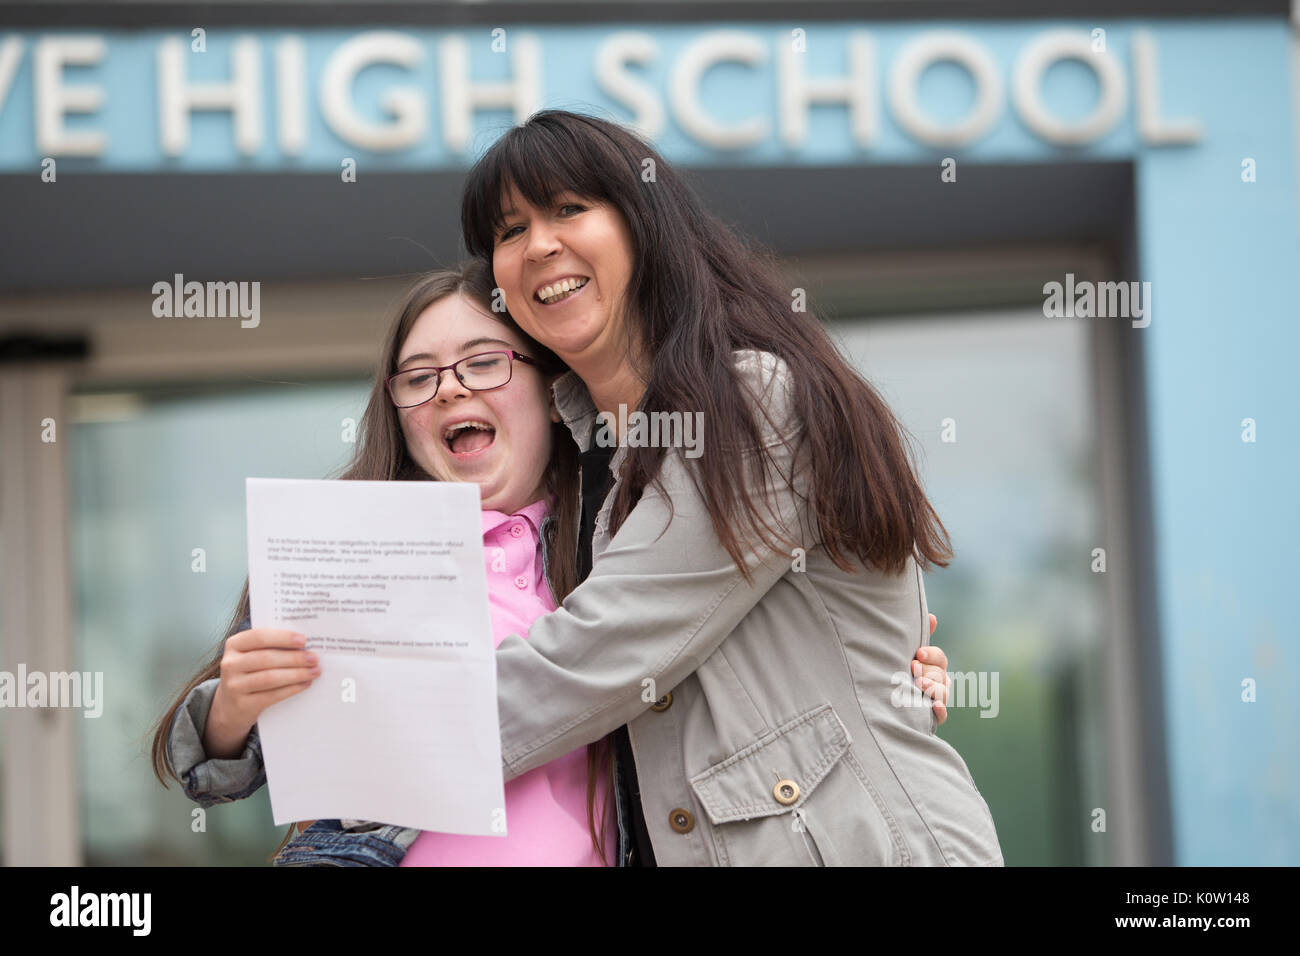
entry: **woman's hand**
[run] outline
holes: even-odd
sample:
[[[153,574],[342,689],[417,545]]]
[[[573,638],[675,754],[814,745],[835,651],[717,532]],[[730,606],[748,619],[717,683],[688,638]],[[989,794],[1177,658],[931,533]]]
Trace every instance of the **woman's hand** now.
[[[306,638],[290,630],[270,628],[253,628],[227,638],[220,666],[220,679],[204,730],[204,748],[209,759],[232,759],[238,757],[251,730],[262,712],[270,705],[302,691],[320,674],[316,653],[302,649]]]
[[[932,644],[919,648],[911,665],[912,675],[924,694],[934,700],[933,708],[936,718],[936,724],[940,725],[946,720],[947,714],[946,706],[951,680],[946,670],[948,661],[944,652],[939,646]],[[937,627],[937,617],[933,614],[929,614],[930,630],[931,636]]]

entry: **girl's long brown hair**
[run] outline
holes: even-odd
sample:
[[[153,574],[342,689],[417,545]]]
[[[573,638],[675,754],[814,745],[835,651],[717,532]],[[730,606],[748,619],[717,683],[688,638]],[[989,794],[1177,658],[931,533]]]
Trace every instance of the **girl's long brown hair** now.
[[[776,354],[787,364],[793,386],[792,404],[803,426],[795,453],[807,464],[811,480],[809,508],[829,557],[846,573],[855,570],[851,559],[896,574],[914,557],[922,567],[946,566],[952,555],[947,533],[915,475],[901,425],[882,398],[842,355],[815,314],[795,307],[801,291],[783,280],[771,253],[745,240],[710,213],[679,173],[642,139],[616,123],[568,111],[544,109],[507,132],[488,149],[468,174],[462,201],[462,235],[467,250],[490,266],[503,220],[502,200],[511,185],[533,206],[550,210],[562,191],[611,205],[623,214],[635,247],[623,318],[629,325],[629,357],[646,384],[639,409],[648,413],[702,413],[713,438],[692,472],[718,537],[747,579],[744,551],[749,529],[768,544],[775,535],[746,489],[746,467],[762,468],[760,456],[733,453],[733,444],[764,452],[762,433],[732,361],[735,349]],[[611,533],[617,530],[651,481],[657,484],[664,448],[629,446],[621,485],[612,506]]]
[[[463,293],[520,336],[531,357],[538,359],[543,375],[556,376],[567,369],[553,353],[522,331],[506,313],[493,311],[493,282],[489,268],[475,259],[454,270],[442,270],[426,274],[410,288],[396,308],[373,379],[369,399],[359,427],[354,455],[334,477],[341,480],[435,480],[409,456],[396,410],[386,391],[386,379],[396,371],[399,351],[416,320],[431,305],[449,296]],[[545,475],[545,485],[554,503],[543,546],[546,550],[548,582],[558,603],[577,586],[577,529],[580,504],[578,449],[566,425],[556,422],[552,427],[552,452]],[[174,715],[190,692],[202,682],[220,676],[220,665],[225,643],[223,638],[209,662],[190,679],[155,724],[151,759],[156,775],[166,789],[169,777],[180,782],[166,748]],[[587,815],[593,846],[602,861],[606,860],[604,841],[606,819],[612,799],[612,787],[605,795],[599,827],[595,818],[595,797],[602,768],[612,785],[610,766],[614,751],[608,737],[587,746]],[[228,637],[250,613],[248,578],[225,630]],[[295,832],[292,825],[280,846],[284,846]]]

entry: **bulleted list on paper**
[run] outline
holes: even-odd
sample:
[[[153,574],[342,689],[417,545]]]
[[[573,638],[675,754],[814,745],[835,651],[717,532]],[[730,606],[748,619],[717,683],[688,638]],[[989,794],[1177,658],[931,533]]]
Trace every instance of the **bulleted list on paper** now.
[[[246,480],[252,626],[283,628],[303,633],[319,656],[321,673],[308,689],[263,711],[259,725],[275,823],[325,818],[358,819],[453,833],[503,836],[504,797],[495,678],[477,485],[454,483],[251,479]]]
[[[452,554],[464,549],[465,541],[440,538],[417,540],[340,539],[317,537],[290,538],[267,537],[264,541],[267,561],[273,566],[271,577],[274,613],[281,626],[302,630],[301,623],[329,617],[386,613],[407,591],[426,591],[443,585],[451,588],[447,599],[454,599],[454,587],[460,579]],[[445,631],[438,633],[416,633],[400,638],[346,637],[336,633],[320,633],[308,645],[311,649],[347,650],[356,653],[379,653],[383,648],[397,654],[449,648],[469,649],[469,636]],[[404,564],[403,559],[411,559],[416,570],[384,572],[376,568]],[[428,558],[436,559],[437,572],[427,572]]]

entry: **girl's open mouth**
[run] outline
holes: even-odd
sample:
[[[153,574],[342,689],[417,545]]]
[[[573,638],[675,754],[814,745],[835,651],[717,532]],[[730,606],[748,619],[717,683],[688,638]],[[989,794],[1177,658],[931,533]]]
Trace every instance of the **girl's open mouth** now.
[[[451,453],[459,458],[467,458],[480,454],[495,443],[495,429],[486,423],[479,421],[459,422],[445,430],[443,436],[444,443]]]

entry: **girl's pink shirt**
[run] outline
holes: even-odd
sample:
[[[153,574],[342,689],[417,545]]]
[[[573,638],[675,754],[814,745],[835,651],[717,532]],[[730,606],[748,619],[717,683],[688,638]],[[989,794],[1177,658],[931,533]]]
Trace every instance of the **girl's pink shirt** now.
[[[584,746],[505,783],[506,837],[472,836],[422,831],[407,851],[400,866],[603,866],[591,842],[586,810],[587,750]],[[556,608],[542,570],[540,526],[550,507],[543,499],[511,515],[489,510],[482,511],[484,549],[494,647],[512,632],[525,637],[533,620]],[[612,804],[606,813],[605,850],[611,866],[617,852],[615,812]],[[606,800],[609,776],[602,771],[598,784],[595,812],[598,825]]]

